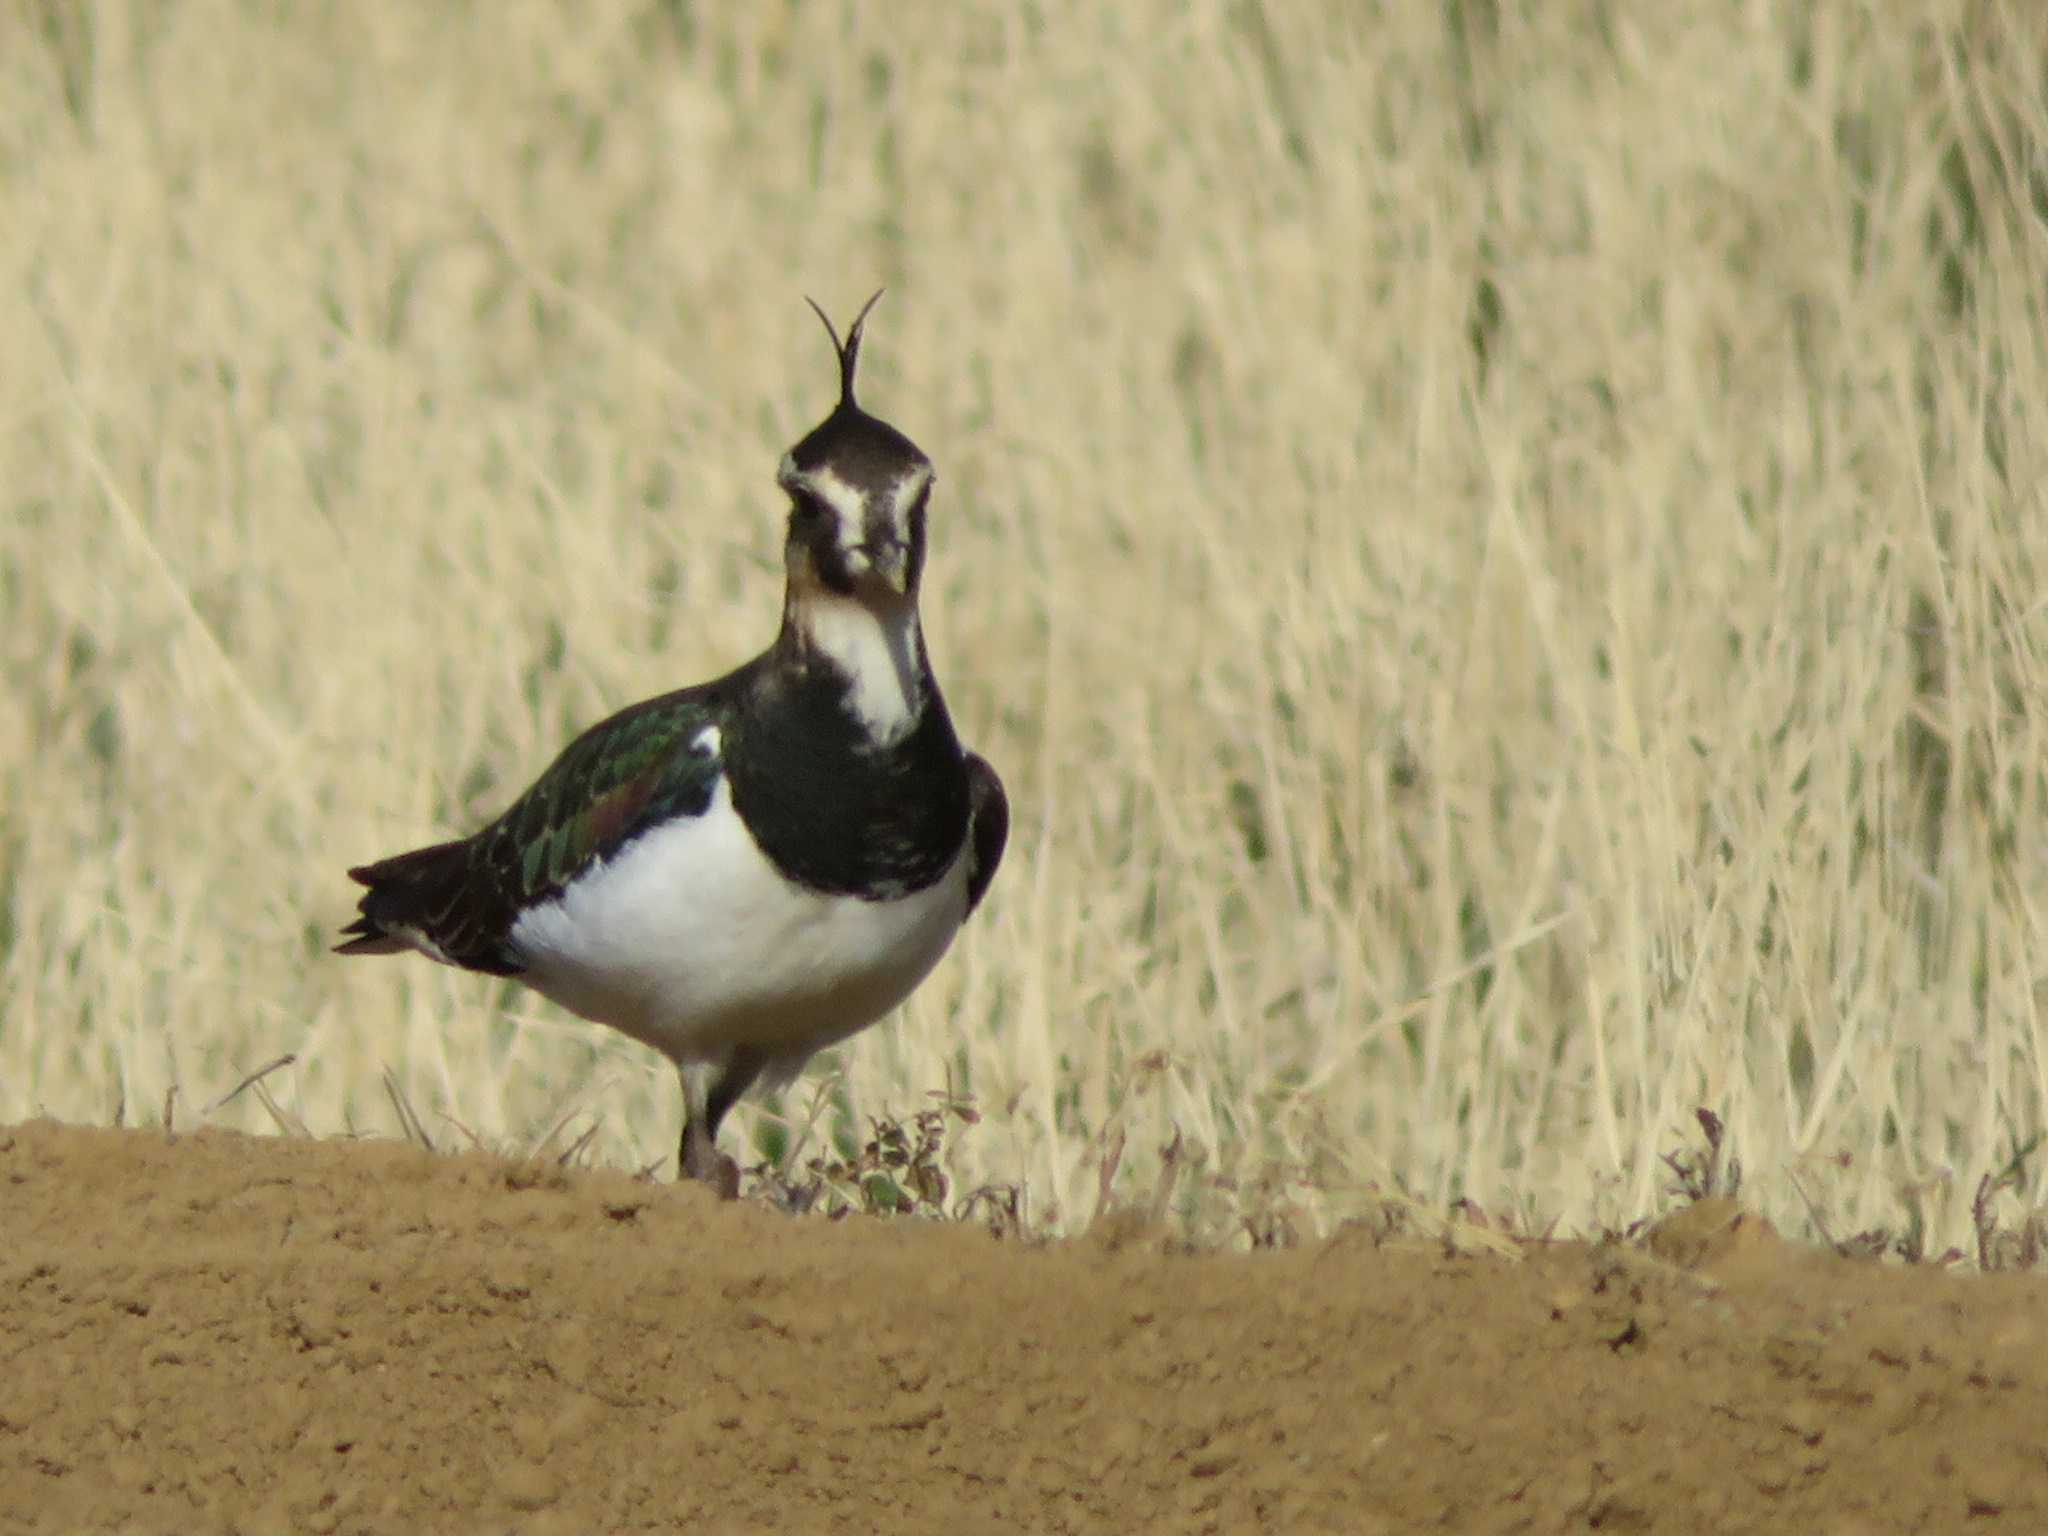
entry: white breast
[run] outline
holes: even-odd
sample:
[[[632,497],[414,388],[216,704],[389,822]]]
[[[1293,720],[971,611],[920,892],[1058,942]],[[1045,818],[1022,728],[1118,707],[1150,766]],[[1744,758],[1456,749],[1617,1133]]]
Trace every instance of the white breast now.
[[[766,1050],[789,1073],[812,1053],[867,1027],[905,999],[942,956],[966,914],[966,852],[935,885],[885,903],[814,893],[787,882],[766,859],[732,806],[729,784],[721,780],[709,810],[642,835],[612,859],[587,872],[557,898],[524,913],[510,935],[529,965],[521,979],[576,1014],[617,1028],[681,1063],[721,1060],[737,1045]]]

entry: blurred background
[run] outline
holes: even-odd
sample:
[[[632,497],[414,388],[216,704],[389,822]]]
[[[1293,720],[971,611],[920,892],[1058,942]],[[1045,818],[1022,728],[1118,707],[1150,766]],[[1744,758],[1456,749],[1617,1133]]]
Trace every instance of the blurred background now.
[[[799,1157],[952,1100],[942,1160],[956,1193],[1011,1186],[1044,1230],[1083,1225],[1105,1199],[1167,1208],[1207,1235],[1269,1241],[1404,1202],[1562,1232],[1625,1227],[1707,1181],[1800,1233],[1937,1250],[2036,1209],[2044,1096],[2044,401],[2048,401],[2048,13],[2023,0],[1844,3],[849,4],[47,4],[0,18],[0,1115],[557,1148],[631,1168],[672,1157],[680,1109],[666,1063],[513,987],[413,960],[340,961],[326,950],[354,903],[347,865],[481,825],[587,723],[753,655],[780,613],[778,455],[832,404],[831,360],[804,295],[843,319],[877,286],[862,397],[938,463],[925,622],[957,722],[1010,785],[1012,848],[988,906],[909,1006],[734,1122],[757,1156]]]

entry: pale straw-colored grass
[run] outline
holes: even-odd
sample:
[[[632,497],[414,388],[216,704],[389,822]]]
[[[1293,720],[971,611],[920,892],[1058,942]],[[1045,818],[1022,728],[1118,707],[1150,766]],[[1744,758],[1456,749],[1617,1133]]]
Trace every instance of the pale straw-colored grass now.
[[[294,1054],[212,1120],[397,1134],[408,1103],[427,1133],[525,1146],[551,1136],[636,1167],[671,1154],[679,1108],[664,1064],[511,988],[416,961],[340,961],[325,950],[352,903],[344,865],[476,826],[586,722],[751,655],[779,606],[777,454],[830,405],[832,374],[805,293],[843,317],[878,284],[864,395],[940,465],[926,618],[955,716],[1010,784],[1013,844],[989,906],[905,1015],[823,1061],[779,1108],[817,1133],[971,1092],[983,1118],[948,1143],[955,1188],[1021,1182],[1040,1223],[1084,1221],[1114,1144],[1117,1191],[1147,1199],[1177,1130],[1175,1201],[1216,1229],[1249,1205],[1314,1230],[1390,1192],[1585,1230],[1654,1213],[1701,1106],[1724,1118],[1747,1198],[1793,1230],[1887,1228],[1966,1245],[1973,1189],[2018,1160],[2003,1219],[2035,1207],[2048,1068],[2042,1049],[2048,376],[2044,14],[2030,3],[1841,4],[883,5],[82,6],[17,6],[0,89],[0,1115],[193,1122],[249,1072]],[[735,1121],[773,1142],[773,1105]]]

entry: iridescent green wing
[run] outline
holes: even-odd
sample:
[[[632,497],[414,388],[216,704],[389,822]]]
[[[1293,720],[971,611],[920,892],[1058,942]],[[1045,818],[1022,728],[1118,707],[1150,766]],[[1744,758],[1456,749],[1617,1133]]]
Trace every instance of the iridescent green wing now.
[[[704,814],[710,805],[722,767],[718,743],[723,701],[706,689],[693,689],[636,705],[589,730],[570,744],[524,795],[473,840],[470,868],[474,883],[490,885],[514,910],[558,893],[599,860],[610,857],[644,831],[670,819]]]

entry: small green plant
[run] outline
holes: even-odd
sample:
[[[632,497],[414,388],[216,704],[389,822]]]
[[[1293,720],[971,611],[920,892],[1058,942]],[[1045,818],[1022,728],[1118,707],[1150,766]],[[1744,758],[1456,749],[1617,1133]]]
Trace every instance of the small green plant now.
[[[850,1155],[820,1153],[810,1156],[793,1172],[766,1160],[746,1170],[743,1194],[794,1214],[818,1213],[833,1221],[857,1213],[871,1216],[982,1221],[1000,1236],[1024,1231],[1024,1200],[1016,1185],[984,1185],[951,1204],[952,1182],[943,1165],[950,1126],[977,1124],[981,1115],[967,1097],[934,1094],[938,1102],[905,1118],[889,1115],[869,1117],[869,1137]]]

